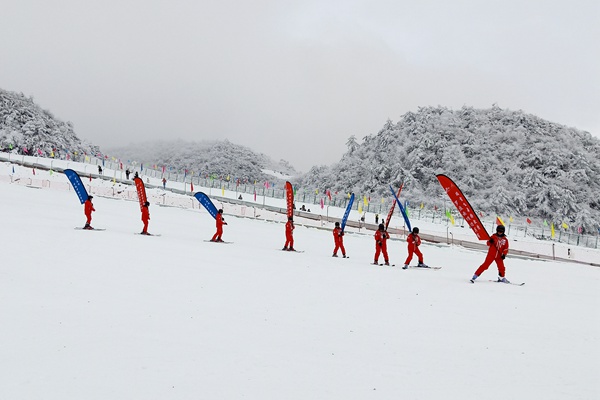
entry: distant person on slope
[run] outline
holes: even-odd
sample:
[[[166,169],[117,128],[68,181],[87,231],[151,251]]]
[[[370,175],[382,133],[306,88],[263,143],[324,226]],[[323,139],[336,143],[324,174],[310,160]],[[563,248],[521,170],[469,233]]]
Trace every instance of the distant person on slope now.
[[[287,251],[295,251],[294,246],[293,230],[295,229],[292,216],[290,216],[285,226],[286,236],[286,241],[284,246],[282,250]]]
[[[407,269],[414,254],[416,254],[418,258],[418,267],[427,267],[423,262],[423,255],[419,249],[421,242],[420,236],[418,235],[419,231],[419,227],[414,227],[411,233],[407,236],[408,250],[408,256],[404,264],[403,269]]]
[[[85,225],[83,229],[90,230],[94,229],[93,228],[90,224],[92,219],[92,214],[95,210],[95,209],[91,200],[94,197],[90,195],[84,203],[84,213],[87,218],[86,224]]]
[[[387,251],[387,239],[390,237],[385,228],[384,224],[380,224],[378,228],[379,228],[374,235],[376,244],[376,250],[374,258],[374,264],[378,265],[378,261],[380,253],[382,253],[384,258],[385,264],[387,266],[389,266],[389,259]]]
[[[335,222],[335,227],[333,231],[334,243],[335,245],[333,253],[333,257],[338,257],[337,254],[338,249],[342,251],[343,258],[346,258],[346,254],[345,249],[343,243],[343,239],[344,233],[341,228],[339,222]]]
[[[222,216],[224,210],[220,209],[219,209],[217,213],[215,218],[216,222],[216,232],[213,236],[211,240],[213,242],[223,242],[222,238],[221,237],[223,233],[223,225],[227,225]]]
[[[499,282],[510,283],[505,277],[505,270],[504,261],[509,249],[509,243],[507,238],[505,235],[505,226],[501,225],[497,225],[496,233],[491,236],[487,243],[489,247],[487,255],[482,265],[478,268],[470,281],[474,283],[477,278],[495,261],[497,266],[499,275],[498,280]]]
[[[141,233],[143,235],[150,235],[148,232],[148,223],[150,219],[149,208],[150,203],[146,201],[143,206],[141,212],[142,210],[142,214],[141,219],[142,220],[144,225],[143,229]]]

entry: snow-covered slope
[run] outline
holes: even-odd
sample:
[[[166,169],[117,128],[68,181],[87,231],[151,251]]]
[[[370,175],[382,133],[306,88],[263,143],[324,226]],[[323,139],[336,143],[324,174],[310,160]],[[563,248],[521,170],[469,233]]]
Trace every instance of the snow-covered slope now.
[[[349,232],[344,241],[350,259],[332,258],[333,240],[330,231],[298,225],[295,234],[296,246],[305,253],[282,252],[284,224],[231,216],[225,202],[225,238],[233,244],[204,243],[215,231],[214,221],[206,211],[151,205],[150,232],[163,234],[159,238],[134,235],[142,229],[138,203],[96,196],[93,225],[108,229],[102,232],[74,230],[84,222],[83,209],[73,192],[31,188],[0,182],[0,242],[4,251],[0,265],[0,391],[6,399],[284,399],[572,399],[591,399],[600,397],[597,369],[600,352],[600,327],[597,321],[600,269],[587,266],[512,258],[507,258],[508,278],[527,283],[521,287],[488,282],[496,276],[493,266],[473,285],[467,281],[485,254],[456,247],[422,244],[427,263],[444,267],[439,271],[399,269],[371,266],[374,247],[372,236]],[[388,245],[392,263],[401,264],[406,255],[406,242],[396,239]]]

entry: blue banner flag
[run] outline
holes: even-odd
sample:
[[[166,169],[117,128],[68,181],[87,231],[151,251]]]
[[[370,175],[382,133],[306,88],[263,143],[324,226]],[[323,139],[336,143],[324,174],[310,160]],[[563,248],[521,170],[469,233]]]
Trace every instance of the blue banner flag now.
[[[218,211],[212,202],[206,194],[202,192],[196,192],[194,196],[206,209],[210,214],[214,218],[216,219],[217,211]]]
[[[396,195],[396,194],[391,186],[390,185],[390,189],[398,205],[402,215],[405,221],[407,227],[409,231],[412,231],[411,225],[405,210],[403,206]]]
[[[355,196],[354,193],[352,193],[348,204],[342,220],[341,227],[342,232],[344,231],[346,223],[354,201]]]
[[[70,181],[82,205],[89,198],[88,194],[78,174],[73,169],[67,169],[63,171],[67,177]]]

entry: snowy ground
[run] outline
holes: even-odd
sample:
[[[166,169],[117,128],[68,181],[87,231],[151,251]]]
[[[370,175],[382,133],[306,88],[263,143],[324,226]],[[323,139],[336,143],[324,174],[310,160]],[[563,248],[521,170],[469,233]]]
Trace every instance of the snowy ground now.
[[[151,206],[150,232],[163,234],[159,238],[133,235],[142,228],[138,203],[95,196],[94,226],[108,229],[100,233],[72,229],[84,223],[83,209],[73,192],[38,189],[0,182],[0,242],[4,251],[0,269],[0,398],[5,399],[510,399],[600,399],[598,364],[600,357],[600,325],[598,321],[600,269],[583,265],[507,258],[507,278],[527,285],[520,287],[489,282],[497,276],[493,266],[474,285],[467,282],[485,254],[454,246],[422,244],[428,264],[443,266],[439,271],[369,266],[374,252],[373,236],[350,232],[344,240],[350,259],[331,258],[333,240],[329,230],[301,226],[295,231],[296,247],[305,253],[280,252],[284,239],[284,224],[226,215],[225,238],[234,244],[204,243],[214,232],[214,221],[204,210]],[[406,242],[397,239],[389,244],[390,259],[399,266],[406,256]]]

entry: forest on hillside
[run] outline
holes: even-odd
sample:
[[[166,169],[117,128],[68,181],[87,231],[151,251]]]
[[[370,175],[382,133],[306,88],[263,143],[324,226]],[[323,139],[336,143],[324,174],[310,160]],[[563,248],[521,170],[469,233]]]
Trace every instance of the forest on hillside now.
[[[346,143],[347,150],[340,161],[330,166],[316,166],[303,176],[299,183],[303,186],[346,192],[383,194],[389,191],[389,184],[397,188],[404,182],[402,197],[414,203],[435,204],[443,193],[435,174],[444,173],[454,180],[477,210],[505,215],[538,217],[550,221],[565,221],[593,233],[600,224],[600,141],[587,132],[563,126],[520,111],[512,111],[494,106],[488,109],[477,109],[470,107],[453,110],[443,107],[422,107],[416,112],[407,112],[396,124],[388,120],[377,134],[365,136],[360,144],[353,135]]]

